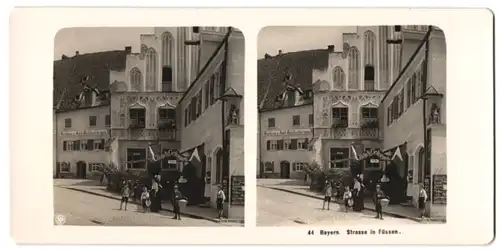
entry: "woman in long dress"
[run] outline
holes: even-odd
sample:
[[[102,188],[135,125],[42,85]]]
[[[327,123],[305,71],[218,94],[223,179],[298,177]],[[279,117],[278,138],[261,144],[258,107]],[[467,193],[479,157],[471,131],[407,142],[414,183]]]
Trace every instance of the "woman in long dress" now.
[[[354,181],[353,194],[353,200],[354,202],[353,207],[353,211],[357,211],[359,212],[363,210],[364,208],[364,200],[363,196],[364,186],[361,179],[358,174]]]

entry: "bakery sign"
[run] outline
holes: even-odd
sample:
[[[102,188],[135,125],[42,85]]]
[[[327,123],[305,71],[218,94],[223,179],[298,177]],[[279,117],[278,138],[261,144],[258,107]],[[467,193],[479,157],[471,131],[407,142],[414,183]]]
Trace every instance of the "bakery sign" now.
[[[288,129],[284,130],[269,130],[264,132],[264,135],[267,136],[278,136],[297,135],[306,135],[311,133],[311,129]]]
[[[63,131],[60,133],[62,137],[63,136],[73,136],[92,135],[104,135],[108,134],[108,130],[104,129],[87,129],[83,131]]]

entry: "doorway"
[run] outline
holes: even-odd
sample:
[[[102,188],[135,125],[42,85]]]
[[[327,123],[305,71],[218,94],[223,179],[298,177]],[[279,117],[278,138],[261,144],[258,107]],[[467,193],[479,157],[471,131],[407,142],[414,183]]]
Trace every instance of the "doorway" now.
[[[287,161],[282,161],[280,164],[280,178],[289,179],[290,177],[290,163]]]
[[[77,162],[77,170],[76,174],[78,179],[86,179],[86,167],[87,167],[85,162],[81,161]]]

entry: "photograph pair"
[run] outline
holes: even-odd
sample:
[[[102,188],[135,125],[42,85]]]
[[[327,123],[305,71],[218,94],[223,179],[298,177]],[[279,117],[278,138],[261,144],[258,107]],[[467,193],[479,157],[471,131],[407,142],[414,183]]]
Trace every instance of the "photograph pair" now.
[[[244,149],[244,135],[245,35],[235,27],[195,27],[105,28],[67,28],[58,32],[55,39],[54,72],[54,195],[55,223],[68,225],[213,226],[243,226],[245,198]],[[264,27],[258,35],[257,84],[259,119],[246,121],[258,122],[257,226],[279,226],[395,223],[399,224],[442,223],[446,222],[446,45],[443,31],[437,27],[421,25],[326,27]],[[99,42],[87,43],[85,38],[100,37]],[[313,38],[311,42],[303,43],[302,36]]]
[[[11,85],[12,234],[16,241],[25,243],[108,244],[397,244],[485,244],[493,238],[492,146],[493,71],[488,65],[492,58],[492,15],[483,15],[488,11],[401,9],[189,9],[65,9],[64,14],[48,10],[26,8],[13,13],[11,39]],[[34,204],[33,198],[44,197]]]

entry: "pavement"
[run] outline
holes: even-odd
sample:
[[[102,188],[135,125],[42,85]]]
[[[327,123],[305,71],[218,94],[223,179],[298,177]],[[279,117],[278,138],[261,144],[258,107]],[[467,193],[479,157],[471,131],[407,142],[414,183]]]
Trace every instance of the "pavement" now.
[[[355,224],[359,224],[360,219],[364,223],[372,224],[375,223],[372,218],[375,217],[375,208],[371,201],[365,203],[365,210],[361,213],[356,212],[346,213],[342,202],[331,204],[330,210],[333,211],[326,215],[321,209],[323,196],[310,190],[308,186],[304,185],[303,181],[298,180],[268,179],[257,179],[258,213],[257,223],[259,226],[272,225],[278,226],[304,224],[320,224],[324,223],[333,224],[349,224],[351,220]],[[445,222],[445,218],[439,218],[431,220],[427,218],[423,219],[419,217],[419,211],[415,208],[410,208],[397,205],[390,205],[383,209],[385,217],[382,223],[386,224],[390,221],[398,224],[419,223],[441,223]],[[286,210],[280,209],[285,206]],[[286,206],[292,204],[294,206]],[[379,219],[375,221],[381,222]]]
[[[121,196],[107,191],[105,187],[99,185],[98,181],[85,180],[56,179],[54,182],[54,197],[55,213],[64,215],[67,218],[65,224],[76,225],[105,225],[128,226],[140,225],[145,226],[231,226],[242,227],[244,222],[240,220],[217,219],[217,214],[215,210],[210,208],[202,208],[195,206],[187,206],[182,213],[182,221],[173,220],[173,210],[170,203],[161,204],[163,209],[160,213],[142,213],[142,207],[130,201],[127,211],[119,210],[119,203]]]

